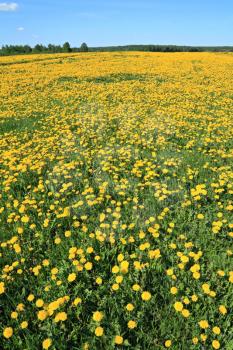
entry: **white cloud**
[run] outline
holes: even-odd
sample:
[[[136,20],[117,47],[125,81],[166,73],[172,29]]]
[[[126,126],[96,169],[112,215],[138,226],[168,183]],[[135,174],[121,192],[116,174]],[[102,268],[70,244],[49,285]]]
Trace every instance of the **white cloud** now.
[[[0,3],[0,11],[16,11],[18,8],[18,4],[16,3]]]
[[[17,31],[24,31],[24,27],[19,27],[18,26]]]

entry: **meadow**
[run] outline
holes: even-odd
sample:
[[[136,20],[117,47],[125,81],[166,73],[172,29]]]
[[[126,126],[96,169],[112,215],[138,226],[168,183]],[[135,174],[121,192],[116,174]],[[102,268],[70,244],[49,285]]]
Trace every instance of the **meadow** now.
[[[209,350],[214,349],[233,350],[233,196],[233,133],[232,104],[233,94],[233,53],[170,53],[115,52],[111,53],[91,53],[17,56],[0,58],[0,270],[0,348],[6,350],[110,350],[114,349],[137,350]]]

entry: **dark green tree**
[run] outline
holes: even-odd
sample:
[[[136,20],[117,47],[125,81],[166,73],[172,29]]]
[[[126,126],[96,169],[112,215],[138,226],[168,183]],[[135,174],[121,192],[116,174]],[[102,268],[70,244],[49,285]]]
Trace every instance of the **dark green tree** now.
[[[63,52],[67,52],[66,53],[73,51],[72,50],[70,46],[69,42],[65,42],[63,45]]]
[[[28,45],[24,45],[23,48],[24,53],[28,54],[32,52],[32,48]]]
[[[45,48],[42,44],[39,44],[35,45],[35,46],[33,50],[35,52],[43,52]]]
[[[89,49],[86,43],[82,43],[81,47],[80,48],[80,52],[88,52],[89,50]]]

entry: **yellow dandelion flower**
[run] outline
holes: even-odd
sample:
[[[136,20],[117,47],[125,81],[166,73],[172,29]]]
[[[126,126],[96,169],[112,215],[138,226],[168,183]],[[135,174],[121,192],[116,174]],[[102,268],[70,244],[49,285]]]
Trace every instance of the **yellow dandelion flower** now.
[[[127,324],[129,329],[133,329],[137,327],[137,323],[135,321],[131,320],[127,322],[129,323]]]
[[[151,298],[151,293],[147,291],[144,291],[141,295],[142,300],[145,301],[149,301]]]
[[[115,344],[119,345],[123,344],[124,339],[123,338],[122,336],[118,335],[114,337],[116,338],[114,340]]]
[[[104,329],[100,326],[98,326],[95,330],[95,334],[98,338],[99,337],[103,336],[104,332]]]
[[[11,327],[6,327],[3,331],[3,336],[8,339],[9,338],[13,335],[13,328]]]
[[[103,319],[103,313],[98,311],[94,312],[92,317],[94,321],[99,322]]]
[[[49,338],[48,338],[44,340],[42,344],[42,348],[45,350],[49,349],[49,348],[52,344],[52,340]]]

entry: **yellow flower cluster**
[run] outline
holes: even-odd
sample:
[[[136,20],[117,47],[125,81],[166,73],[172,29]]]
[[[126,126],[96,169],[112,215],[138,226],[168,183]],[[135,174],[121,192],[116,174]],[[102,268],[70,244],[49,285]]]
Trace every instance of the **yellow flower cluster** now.
[[[5,57],[0,58],[1,89],[0,94],[0,222],[1,226],[0,249],[0,306],[0,344],[5,350],[24,349],[55,349],[112,350],[117,348],[134,349],[232,349],[232,344],[233,223],[232,219],[233,203],[232,137],[233,55],[229,53],[171,53],[116,52],[112,53],[83,53]]]

